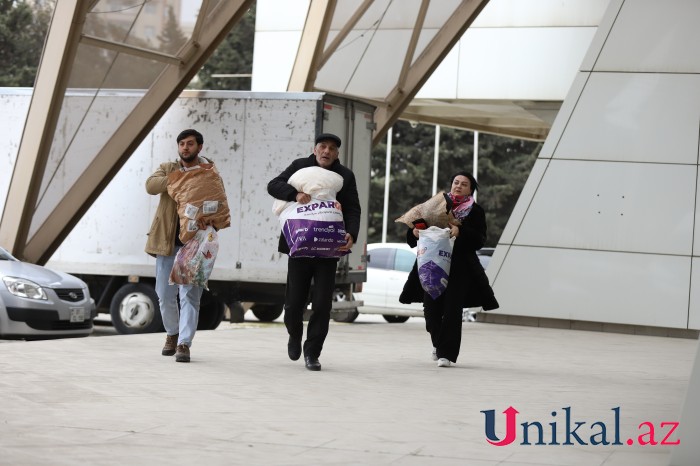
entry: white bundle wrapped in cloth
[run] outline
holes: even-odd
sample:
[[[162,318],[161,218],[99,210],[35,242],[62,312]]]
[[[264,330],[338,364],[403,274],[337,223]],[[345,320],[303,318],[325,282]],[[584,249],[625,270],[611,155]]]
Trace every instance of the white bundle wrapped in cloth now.
[[[275,200],[273,204],[273,212],[279,217],[280,225],[290,251],[290,257],[339,257],[349,253],[349,251],[338,251],[339,247],[346,245],[344,223],[340,205],[336,200],[336,195],[343,185],[343,179],[341,175],[320,167],[309,167],[298,170],[287,181],[298,191],[310,195],[311,201],[305,204]]]

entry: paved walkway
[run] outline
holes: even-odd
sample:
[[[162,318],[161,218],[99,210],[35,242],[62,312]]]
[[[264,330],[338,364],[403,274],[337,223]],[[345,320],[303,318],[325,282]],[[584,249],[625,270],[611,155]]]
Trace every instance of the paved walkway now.
[[[637,426],[646,420],[659,427],[661,422],[678,421],[698,341],[693,340],[474,323],[464,325],[462,356],[455,367],[439,368],[429,359],[430,346],[420,318],[403,324],[367,323],[333,324],[321,358],[322,372],[306,371],[301,361],[290,362],[286,355],[286,335],[283,325],[223,324],[217,331],[197,332],[190,365],[175,363],[172,357],[159,356],[164,334],[138,335],[0,344],[0,465],[326,465],[566,465],[667,465],[671,446],[638,446]],[[615,441],[615,410],[619,408],[619,445],[525,445],[521,426],[512,445],[497,447],[486,442],[484,411],[495,410],[494,435],[503,440],[506,433],[504,410],[511,406],[518,410],[517,424],[537,421],[544,427],[543,443],[566,442],[566,407],[573,422],[586,422],[575,433],[586,442],[601,441],[604,422],[607,442]],[[536,426],[528,429],[531,444],[537,441]]]

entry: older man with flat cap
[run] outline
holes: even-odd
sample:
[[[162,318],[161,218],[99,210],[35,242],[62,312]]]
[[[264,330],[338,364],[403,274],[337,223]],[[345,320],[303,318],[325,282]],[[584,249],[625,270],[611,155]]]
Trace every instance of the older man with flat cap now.
[[[328,331],[338,258],[289,257],[288,264],[284,320],[289,336],[287,348],[289,358],[294,361],[298,360],[302,354],[303,317],[312,280],[314,284],[312,299],[312,314],[308,323],[306,340],[303,345],[303,350],[306,368],[313,371],[321,370],[319,359]],[[313,152],[310,156],[294,160],[281,174],[270,181],[267,187],[268,193],[275,198],[286,201],[294,201],[304,204],[311,202],[311,195],[296,190],[288,181],[293,174],[303,168],[317,166],[335,172],[343,177],[343,186],[337,193],[337,201],[341,204],[345,226],[347,244],[338,251],[349,250],[355,242],[359,231],[361,210],[355,177],[352,171],[338,161],[341,139],[333,133],[323,133],[316,137]],[[282,233],[279,240],[278,252],[289,254],[290,250]]]

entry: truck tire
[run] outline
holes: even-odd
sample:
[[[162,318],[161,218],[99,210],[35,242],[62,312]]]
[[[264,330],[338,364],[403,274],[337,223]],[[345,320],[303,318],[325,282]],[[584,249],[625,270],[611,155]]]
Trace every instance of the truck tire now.
[[[256,318],[263,322],[271,322],[278,318],[282,314],[283,310],[283,304],[279,303],[275,304],[269,304],[255,303],[251,309]]]
[[[409,318],[409,316],[386,315],[383,315],[383,318],[389,323],[402,323],[406,322]]]
[[[127,283],[116,292],[111,300],[110,311],[113,327],[121,334],[132,334],[160,332],[164,330],[158,302],[158,297],[152,285],[144,283]]]
[[[200,301],[200,309],[197,330],[213,330],[217,328],[223,319],[225,312],[225,304],[215,297],[207,290],[204,290]]]

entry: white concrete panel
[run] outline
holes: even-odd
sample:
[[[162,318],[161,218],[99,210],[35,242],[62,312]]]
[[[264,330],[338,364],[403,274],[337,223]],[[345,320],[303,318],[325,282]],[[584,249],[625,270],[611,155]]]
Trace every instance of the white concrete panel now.
[[[537,248],[512,246],[493,284],[495,293],[500,305],[499,313],[565,319],[676,328],[687,328],[690,264],[690,257],[545,248]]]
[[[592,73],[578,102],[556,151],[555,158],[626,161],[680,163],[697,164],[698,126],[700,119],[700,75],[620,73]]]
[[[581,66],[581,71],[591,71],[603,47],[613,25],[624,0],[609,0],[608,6],[601,19],[598,25],[597,31],[585,56]]]
[[[613,28],[606,40],[605,45],[595,64],[595,71],[622,71],[700,73],[700,57],[697,52],[700,41],[700,29],[697,22],[700,17],[700,2],[693,0],[638,0],[624,2],[618,14]]]
[[[700,258],[696,257],[692,257],[692,270],[690,284],[690,301],[689,305],[688,328],[695,329],[700,329]]]
[[[5,139],[2,150],[0,150],[0,166],[4,167],[0,172],[0,216],[3,213],[13,172],[9,167],[14,167],[25,123],[29,108],[30,101],[31,89],[4,89],[0,102],[3,110],[0,114],[0,126],[4,129],[5,135]]]
[[[301,37],[301,30],[284,32],[256,32],[253,63],[251,90],[257,92],[286,92]]]
[[[493,284],[507,256],[510,249],[510,244],[501,244],[499,243],[495,249],[487,268],[486,273],[489,279],[489,283]]]
[[[692,252],[694,256],[700,256],[700,189],[696,189],[695,213],[694,228],[694,233],[693,250]],[[699,155],[699,165],[700,163],[700,153]],[[700,184],[700,178],[697,183]],[[700,141],[699,144],[700,147]]]
[[[498,242],[499,246],[502,244],[508,244],[512,243],[518,231],[530,205],[547,167],[549,160],[537,159],[527,180],[523,188],[516,204],[510,216],[502,234]]]
[[[464,99],[515,99],[538,100],[561,100],[571,85],[594,34],[596,28],[535,28],[469,28],[461,39],[459,63],[459,84],[458,97]]]
[[[697,167],[677,165],[567,161],[553,159],[550,163],[522,224],[515,237],[514,244],[568,248],[666,254],[690,255],[692,247]]]
[[[310,3],[310,0],[256,0],[256,32],[261,31],[271,31],[275,32],[288,31],[301,31],[305,23]],[[257,47],[257,36],[255,46]]]
[[[610,0],[585,0],[581,1],[539,0],[532,2],[524,2],[520,0],[490,0],[474,22],[472,27],[523,27],[542,26],[549,27],[572,26],[596,26],[604,13]]]
[[[552,157],[565,129],[578,102],[579,97],[583,90],[591,73],[579,72],[576,76],[558,113],[554,122],[551,127],[544,144],[537,158],[550,158]]]

